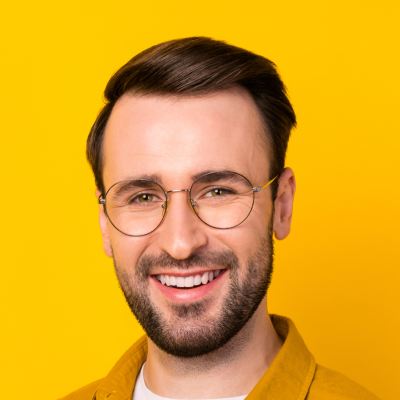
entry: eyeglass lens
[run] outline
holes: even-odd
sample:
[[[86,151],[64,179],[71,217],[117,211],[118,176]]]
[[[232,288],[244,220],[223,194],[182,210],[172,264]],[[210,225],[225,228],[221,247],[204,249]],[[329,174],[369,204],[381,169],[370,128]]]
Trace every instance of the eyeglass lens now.
[[[216,172],[202,176],[193,183],[190,192],[191,203],[194,211],[201,220],[208,225],[215,228],[224,229],[235,227],[244,221],[251,211],[254,199],[254,194],[251,183],[240,174],[229,172]],[[122,233],[133,236],[140,236],[148,234],[157,228],[165,216],[167,205],[167,200],[165,192],[158,184],[152,181],[139,179],[133,179],[120,182],[110,188],[106,196],[106,209],[108,217],[113,225]]]

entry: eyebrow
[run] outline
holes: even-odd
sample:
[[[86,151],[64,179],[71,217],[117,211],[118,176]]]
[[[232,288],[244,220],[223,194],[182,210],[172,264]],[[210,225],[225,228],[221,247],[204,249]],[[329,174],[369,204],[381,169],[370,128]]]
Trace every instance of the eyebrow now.
[[[230,182],[234,182],[243,181],[244,178],[241,174],[235,173],[232,174],[233,171],[211,171],[211,173],[207,173],[207,172],[200,174],[198,174],[197,178],[201,178],[204,174],[204,178],[202,180],[203,183],[208,183],[220,181]]]
[[[233,171],[209,170],[204,170],[191,176],[192,182],[193,182],[198,179],[204,175],[211,174],[209,173],[224,172],[233,172]]]
[[[113,196],[117,198],[122,195],[123,195],[128,192],[130,192],[131,189],[136,188],[144,189],[147,188],[153,188],[154,190],[154,185],[155,183],[153,179],[153,181],[135,178],[133,179],[129,179],[119,182],[120,185],[118,185],[113,193]]]
[[[162,186],[162,181],[161,177],[157,174],[144,174],[146,175],[128,177],[123,180],[147,180],[152,181]],[[207,169],[209,170],[203,170],[191,176],[191,181],[192,183],[204,175],[211,174],[209,173],[224,172],[233,172],[235,171],[215,170],[211,170]]]
[[[123,181],[134,180],[147,180],[152,181],[160,185],[161,185],[162,181],[161,177],[159,175],[155,174],[144,174],[146,175],[138,176],[134,176],[125,178]]]

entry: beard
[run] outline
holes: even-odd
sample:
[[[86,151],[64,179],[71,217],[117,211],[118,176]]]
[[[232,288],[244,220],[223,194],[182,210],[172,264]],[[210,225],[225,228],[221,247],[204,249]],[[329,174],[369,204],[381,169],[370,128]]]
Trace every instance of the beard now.
[[[114,264],[117,277],[126,300],[131,310],[149,337],[156,345],[160,349],[169,354],[177,357],[186,358],[205,355],[222,347],[236,335],[246,324],[257,309],[266,294],[271,281],[273,266],[273,242],[272,229],[270,226],[266,236],[261,239],[255,251],[245,263],[241,265],[237,256],[231,251],[205,251],[194,254],[184,260],[178,260],[165,253],[157,256],[145,255],[140,258],[133,273],[129,273],[130,270],[119,266],[114,256]],[[168,267],[185,270],[196,267],[200,267],[204,269],[228,269],[225,273],[229,274],[228,292],[221,300],[217,313],[206,312],[213,300],[209,299],[203,299],[187,304],[168,304],[171,316],[167,318],[160,307],[152,300],[149,285],[149,271],[156,267],[162,267],[166,274]]]

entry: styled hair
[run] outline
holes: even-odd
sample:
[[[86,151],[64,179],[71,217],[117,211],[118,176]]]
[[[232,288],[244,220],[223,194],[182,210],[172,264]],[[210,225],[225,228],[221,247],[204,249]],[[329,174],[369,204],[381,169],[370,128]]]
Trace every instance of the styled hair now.
[[[285,88],[274,63],[267,59],[244,49],[205,37],[191,37],[165,42],[154,46],[136,55],[116,72],[109,81],[104,92],[105,104],[92,127],[87,140],[86,155],[93,171],[97,187],[104,196],[105,190],[102,175],[103,166],[102,145],[106,125],[114,106],[120,97],[126,93],[145,95],[184,97],[201,96],[236,87],[244,88],[252,97],[257,107],[263,123],[270,162],[270,179],[281,173],[284,168],[286,152],[291,129],[296,125],[296,117]],[[279,180],[275,180],[272,186],[273,197],[275,198]]]

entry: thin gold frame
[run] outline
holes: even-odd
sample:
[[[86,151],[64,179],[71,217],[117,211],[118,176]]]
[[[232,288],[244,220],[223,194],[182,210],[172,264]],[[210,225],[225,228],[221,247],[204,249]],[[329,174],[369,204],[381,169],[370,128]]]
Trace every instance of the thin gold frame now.
[[[263,186],[253,187],[249,179],[242,175],[236,172],[230,171],[214,171],[205,174],[197,178],[192,184],[190,189],[181,189],[165,191],[162,186],[155,182],[147,179],[137,178],[132,178],[119,181],[112,185],[107,191],[103,200],[102,195],[100,195],[98,199],[99,204],[103,205],[105,213],[107,217],[110,222],[118,231],[127,236],[138,237],[145,236],[155,231],[161,224],[163,222],[168,210],[168,194],[175,192],[189,192],[189,204],[192,209],[198,218],[206,225],[211,227],[215,229],[222,229],[222,230],[235,228],[243,223],[249,216],[254,206],[255,193],[260,192],[272,183],[278,178],[279,174]],[[216,173],[230,173],[238,175],[244,178],[249,184],[252,189],[253,193],[253,199],[251,207],[246,217],[239,223],[231,227],[225,228],[221,228],[215,227],[203,221],[196,211],[195,208],[196,204],[191,197],[192,189],[196,182],[201,179],[205,176]],[[115,226],[108,214],[106,205],[106,201],[107,195],[113,187],[117,185],[122,182],[132,181],[137,180],[152,182],[159,186],[163,192],[165,196],[165,201],[162,207],[164,211],[160,222],[154,229],[147,233],[139,235],[133,235],[125,233]]]

